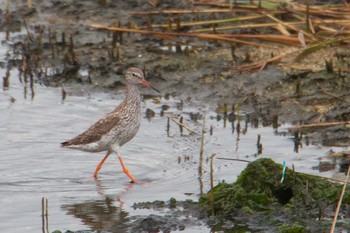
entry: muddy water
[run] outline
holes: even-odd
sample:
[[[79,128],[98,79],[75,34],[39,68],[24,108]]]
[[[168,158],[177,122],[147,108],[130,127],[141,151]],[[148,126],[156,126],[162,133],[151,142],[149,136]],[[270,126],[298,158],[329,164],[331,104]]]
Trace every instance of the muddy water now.
[[[332,148],[302,144],[296,152],[294,136],[287,134],[290,124],[284,124],[275,129],[270,126],[264,126],[259,118],[254,121],[248,120],[249,110],[239,110],[239,118],[232,122],[218,118],[214,110],[217,106],[191,105],[185,102],[180,109],[181,97],[158,97],[145,99],[141,129],[136,137],[121,149],[127,167],[142,184],[138,185],[130,184],[128,179],[122,172],[116,156],[111,156],[102,169],[97,180],[91,178],[95,167],[105,154],[101,153],[93,154],[60,148],[60,142],[71,138],[86,129],[122,101],[123,95],[121,90],[108,92],[100,91],[91,91],[87,86],[64,86],[68,94],[63,101],[61,88],[44,87],[38,82],[31,88],[30,84],[20,80],[18,70],[10,70],[9,86],[0,90],[0,207],[0,228],[9,233],[22,232],[41,232],[58,230],[102,230],[116,232],[126,232],[136,217],[151,214],[165,215],[163,211],[133,209],[132,205],[136,202],[159,200],[168,200],[173,197],[179,200],[192,199],[197,200],[201,191],[206,192],[209,188],[209,158],[213,153],[219,158],[253,160],[259,157],[271,157],[277,162],[286,161],[288,166],[294,166],[297,171],[328,176],[343,176],[335,170],[320,174],[312,167],[319,165],[319,159],[324,157],[330,149],[339,150],[347,148]],[[221,181],[233,182],[246,166],[245,162],[216,159],[214,163],[214,183]],[[205,117],[205,137],[203,177],[198,175],[201,132]],[[185,129],[180,133],[179,126],[171,121],[169,131],[167,132],[168,115],[179,121],[179,115],[184,116],[184,123],[197,133],[190,133]],[[42,197],[48,198],[48,226],[42,229],[41,204]],[[209,232],[208,227],[202,222],[186,225],[185,232]],[[151,119],[146,118],[145,111],[147,107],[156,113]],[[263,145],[262,154],[258,154],[257,143],[258,134]],[[203,117],[198,120],[191,120],[190,113],[200,113]],[[5,60],[6,45],[1,47],[0,58]],[[6,77],[6,69],[0,68],[0,77]],[[170,106],[161,117],[162,105]],[[213,135],[209,134],[211,126],[213,130]],[[241,128],[237,131],[238,123]]]

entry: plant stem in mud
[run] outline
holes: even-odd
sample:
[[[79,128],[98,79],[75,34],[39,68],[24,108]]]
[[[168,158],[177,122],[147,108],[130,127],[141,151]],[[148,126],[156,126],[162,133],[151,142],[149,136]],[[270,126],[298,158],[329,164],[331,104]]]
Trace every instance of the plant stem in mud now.
[[[152,15],[148,15],[147,20],[146,24],[147,22],[147,28],[149,31],[153,31],[152,26],[153,22],[153,18]]]
[[[341,195],[339,198],[338,204],[336,210],[336,214],[335,212],[334,218],[332,223],[332,227],[330,232],[333,233],[335,229],[335,224],[336,226],[337,219],[339,212],[340,208],[345,192],[346,187],[349,179],[350,171],[350,167],[349,165],[347,172],[347,174],[344,184]]]
[[[240,138],[241,127],[240,122],[241,118],[240,117],[239,109],[239,105],[237,105],[237,119],[236,130],[237,134],[236,145],[236,151],[238,151],[239,144]]]
[[[34,80],[33,73],[31,73],[30,76],[30,84],[31,96],[31,100],[33,100],[35,95],[34,86]]]
[[[258,134],[257,143],[257,153],[258,155],[262,154],[262,149],[263,147],[261,141],[261,136],[262,135]]]
[[[72,62],[72,64],[74,64],[76,60],[75,58],[74,45],[73,35],[71,33],[70,38],[70,51]]]
[[[116,59],[117,61],[121,61],[121,58],[120,45],[118,42],[116,45],[115,51],[116,49]]]
[[[204,141],[205,125],[205,113],[204,115],[203,125],[202,129],[201,144],[200,152],[199,165],[199,175],[200,191],[200,195],[203,195],[203,178],[202,180],[203,172],[203,163],[204,147]]]
[[[173,31],[172,28],[172,19],[170,18],[168,18],[168,25],[167,30],[168,32],[172,32]]]
[[[32,8],[32,0],[27,0],[27,6],[28,8]]]
[[[310,11],[309,13],[310,4],[309,0],[307,0],[306,3],[306,16],[305,20],[306,26],[306,30],[309,34],[310,30],[310,23],[309,25],[310,21],[309,22],[310,18]]]
[[[9,89],[10,84],[9,79],[10,73],[10,69],[8,68],[6,72],[5,78],[4,76],[3,79],[3,89],[4,91]]]
[[[273,129],[276,129],[277,131],[278,127],[278,115],[274,115],[273,118],[273,125],[272,123]]]
[[[181,115],[180,119],[179,123],[180,121],[179,127],[181,136],[182,134],[183,136],[183,115],[182,117]]]
[[[48,224],[48,199],[44,197],[42,197],[42,232],[45,233],[49,233]]]
[[[167,129],[166,130],[168,138],[170,135],[170,118],[168,115],[167,124]]]
[[[169,116],[170,120],[171,120],[178,125],[179,125],[181,134],[182,134],[183,131],[181,131],[181,127],[186,129],[191,133],[200,134],[194,131],[190,128],[184,124],[180,122],[179,122],[174,119],[170,117]],[[180,119],[181,121],[181,118]]]
[[[28,28],[28,27],[27,23],[25,19],[23,19],[23,23],[27,32],[27,35],[30,42],[31,44],[33,41],[33,39],[31,34]]]
[[[213,192],[214,184],[214,177],[213,164],[214,158],[216,155],[217,154],[212,154],[210,164],[210,184],[211,188],[210,197],[210,203],[212,211],[212,216],[215,216],[214,203],[214,190]]]
[[[61,37],[61,42],[64,49],[66,45],[66,43],[65,32],[62,32]]]
[[[62,100],[62,104],[66,98],[67,93],[66,92],[63,86],[61,86]]]
[[[10,14],[9,8],[10,2],[10,0],[6,0],[6,9],[5,13],[7,20],[9,18]]]

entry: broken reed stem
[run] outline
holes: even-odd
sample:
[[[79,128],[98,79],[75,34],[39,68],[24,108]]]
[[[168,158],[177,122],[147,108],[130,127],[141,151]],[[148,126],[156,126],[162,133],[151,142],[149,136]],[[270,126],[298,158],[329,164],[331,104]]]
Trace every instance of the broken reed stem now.
[[[106,30],[115,31],[126,32],[143,34],[150,35],[159,38],[159,37],[165,40],[169,40],[173,41],[173,36],[184,37],[192,37],[207,40],[212,40],[231,43],[235,42],[236,43],[244,44],[258,47],[262,47],[272,49],[278,49],[274,46],[264,44],[260,44],[253,42],[232,38],[228,38],[224,36],[220,35],[207,34],[195,33],[189,33],[167,32],[157,32],[149,30],[130,29],[126,28],[111,27],[107,27],[102,25],[95,24],[91,24],[90,27],[98,29],[102,29]]]
[[[289,130],[293,131],[295,130],[308,128],[323,127],[327,127],[343,125],[350,125],[350,121],[344,121],[342,122],[332,122],[318,123],[310,124],[300,125],[289,128]]]
[[[42,216],[46,215],[45,214],[45,199],[46,198],[42,197]]]
[[[222,157],[218,157],[217,159],[224,160],[229,160],[243,162],[247,162],[248,163],[252,161],[240,159],[228,158]]]
[[[199,156],[199,171],[200,187],[200,195],[204,194],[203,193],[203,184],[202,180],[203,170],[203,163],[204,147],[204,142],[205,126],[205,114],[204,117],[202,130],[201,139],[200,158]]]
[[[183,116],[180,117],[180,121],[179,124],[180,122],[179,127],[181,135],[183,135]]]
[[[45,210],[45,214],[47,218],[48,215],[48,200],[49,199],[45,198],[46,203]]]
[[[44,197],[42,197],[42,216],[48,216],[48,199]]]
[[[211,188],[210,197],[210,203],[212,211],[212,216],[215,216],[214,203],[214,191],[213,193],[214,185],[214,177],[213,162],[216,155],[217,154],[212,154],[210,164],[210,184]]]
[[[208,20],[204,21],[186,22],[182,22],[180,26],[177,22],[178,21],[175,21],[175,25],[179,28],[176,29],[180,29],[181,27],[202,26],[215,24],[226,23],[231,23],[249,20],[255,20],[263,18],[265,18],[265,16],[257,15],[259,16],[253,15],[255,16],[247,16],[239,17],[224,19]],[[172,25],[173,23],[168,21],[167,24],[155,24],[151,26],[154,28],[169,28],[169,24]],[[298,22],[295,24],[303,24]],[[208,28],[207,32],[209,30]]]
[[[10,4],[10,0],[6,0],[6,10],[5,12],[7,19],[10,15],[10,9],[9,11]]]
[[[343,186],[342,192],[340,197],[338,203],[336,210],[336,213],[335,213],[331,229],[331,231],[329,232],[334,233],[335,227],[337,220],[337,219],[341,205],[345,192],[348,180],[349,180],[350,168],[350,167],[349,165],[347,172],[347,174],[344,185]]]
[[[27,23],[25,19],[23,19],[23,23],[27,32],[27,35],[30,42],[31,44],[33,42],[33,38],[29,30]]]
[[[200,156],[200,166],[202,166],[203,159],[204,149],[204,142],[205,126],[205,120],[204,118],[203,124],[201,136],[201,141]]]
[[[307,0],[306,3],[306,17],[305,21],[306,25],[306,30],[309,34],[310,32],[310,27],[309,22],[310,18],[310,14],[309,10],[310,4],[309,0]]]
[[[304,31],[297,27],[290,25],[286,24],[282,21],[278,19],[274,16],[270,14],[265,14],[267,17],[276,22],[287,28],[289,28],[289,29],[299,33],[300,32],[301,32],[310,39],[316,41],[318,40],[312,35],[313,34],[308,33],[305,31]]]
[[[257,153],[258,155],[262,154],[262,151],[263,147],[261,141],[261,136],[262,135],[258,134],[257,143]]]
[[[74,64],[76,62],[74,49],[74,45],[73,34],[70,34],[70,39],[69,37],[70,41],[70,50],[72,62]]]
[[[199,134],[197,133],[190,128],[184,124],[180,122],[177,121],[171,117],[168,118],[173,121],[175,123],[179,125],[179,126],[184,128],[188,130],[189,132]]]
[[[48,220],[48,199],[44,197],[42,197],[42,208],[41,212],[42,210],[42,216],[41,214],[42,220],[42,232],[45,233],[49,233]]]
[[[66,92],[63,86],[64,85],[61,85],[61,89],[62,99],[61,98],[62,102],[63,103],[66,98],[67,93]]]
[[[260,62],[258,62],[251,64],[238,66],[237,69],[242,72],[247,71],[255,70],[256,69],[263,70],[264,67],[269,63],[271,63],[279,60],[283,58],[288,56],[292,56],[292,54],[299,52],[301,52],[305,49],[303,48],[301,49],[297,49],[290,52],[280,54],[275,56],[270,59],[265,60]]]
[[[170,118],[168,115],[167,124],[167,128],[166,129],[167,135],[169,138],[170,132]]]
[[[189,14],[208,13],[210,14],[215,13],[229,13],[232,11],[229,9],[224,9],[220,8],[212,9],[205,9],[193,8],[193,10],[172,10],[150,11],[146,11],[130,12],[131,15],[143,15],[156,14],[160,14],[164,15],[167,14],[171,15],[176,14]],[[276,14],[280,14],[285,13],[285,11],[279,10],[275,10],[270,13]],[[235,12],[249,12],[245,9],[235,9]]]
[[[350,182],[348,181],[335,178],[328,177],[324,177],[316,175],[308,174],[308,175],[316,177],[325,179],[337,182],[346,184]]]

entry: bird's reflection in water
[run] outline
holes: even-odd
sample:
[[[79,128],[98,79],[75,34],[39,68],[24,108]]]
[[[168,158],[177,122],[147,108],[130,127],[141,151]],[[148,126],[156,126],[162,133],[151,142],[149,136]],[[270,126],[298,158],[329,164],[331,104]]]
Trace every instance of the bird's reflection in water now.
[[[122,197],[123,196],[129,192],[135,184],[130,182],[125,187],[123,191],[116,195],[115,200],[119,202],[121,208],[124,203],[124,200],[123,202]],[[96,178],[95,177],[96,189],[98,194],[102,196],[105,196],[104,187],[100,179]]]
[[[62,205],[62,209],[66,210],[68,215],[71,215],[77,218],[81,219],[84,225],[89,227],[93,231],[102,231],[100,230],[111,232],[127,232],[128,214],[127,212],[123,211],[123,209],[114,205],[115,201],[111,197],[106,196],[103,200],[97,200],[87,201],[82,203]]]
[[[96,200],[90,200],[83,202],[75,204],[70,204],[62,205],[62,209],[66,210],[68,215],[71,215],[77,218],[81,219],[84,225],[89,227],[93,231],[102,231],[115,232],[119,233],[128,232],[128,228],[129,216],[128,212],[124,211],[122,207],[124,203],[122,196],[129,192],[132,188],[134,184],[130,182],[121,193],[113,197],[109,195],[104,195],[104,189],[101,181],[96,178],[96,186],[98,194],[102,196],[104,199]]]

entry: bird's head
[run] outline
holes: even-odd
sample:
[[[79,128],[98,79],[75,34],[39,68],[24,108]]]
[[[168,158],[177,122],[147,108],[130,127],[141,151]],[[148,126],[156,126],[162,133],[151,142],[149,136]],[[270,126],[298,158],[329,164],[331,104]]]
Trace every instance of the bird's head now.
[[[144,75],[142,70],[138,68],[134,67],[132,67],[128,69],[125,74],[125,78],[126,82],[131,84],[136,85],[140,83],[145,86],[153,89],[158,92],[161,92],[155,88],[152,84],[144,79]]]

